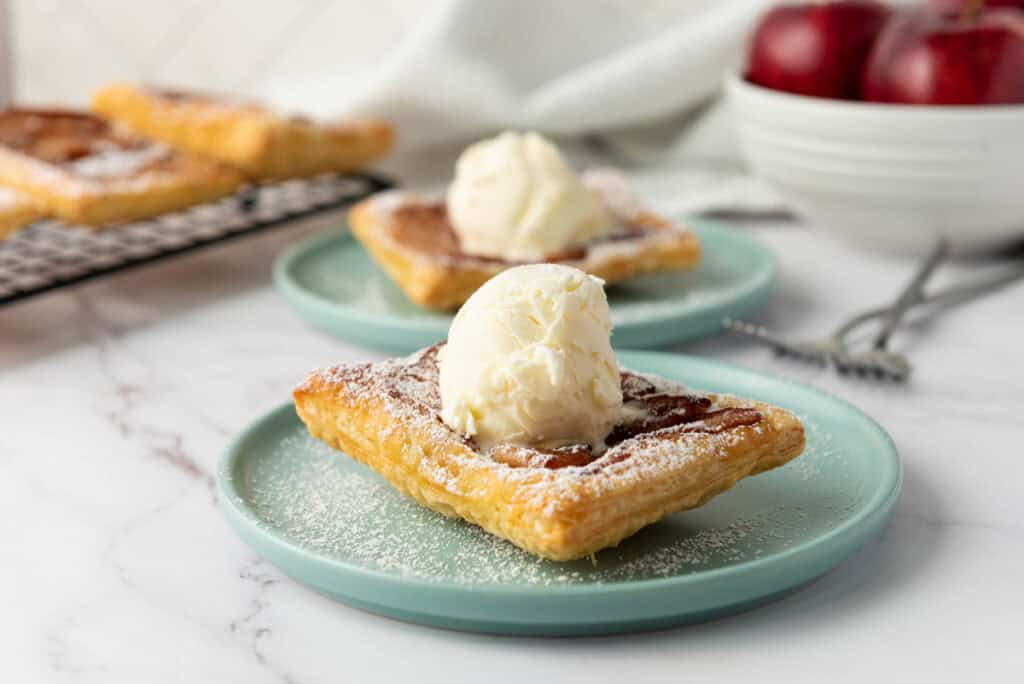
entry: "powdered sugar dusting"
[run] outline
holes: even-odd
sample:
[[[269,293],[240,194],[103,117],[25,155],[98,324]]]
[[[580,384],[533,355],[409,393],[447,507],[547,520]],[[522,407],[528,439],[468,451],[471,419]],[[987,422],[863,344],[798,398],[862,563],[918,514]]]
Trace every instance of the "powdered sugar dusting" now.
[[[610,167],[599,167],[584,171],[581,175],[581,181],[585,187],[600,197],[610,212],[619,220],[629,220],[641,213],[642,207],[639,200],[633,191],[626,176],[620,170]]]
[[[518,483],[520,501],[550,506],[573,501],[580,496],[578,484],[585,480],[591,496],[618,489],[627,484],[657,482],[665,473],[680,471],[699,453],[710,453],[723,457],[750,431],[761,432],[760,423],[737,429],[709,430],[700,420],[649,431],[627,438],[603,452],[601,456],[583,465],[573,465],[552,469],[539,466],[534,453],[519,459],[526,467],[511,466],[507,460],[493,460],[488,453],[480,453],[468,439],[453,432],[440,418],[441,402],[438,387],[437,353],[440,344],[409,356],[376,363],[348,364],[313,371],[297,390],[310,391],[319,386],[333,387],[349,401],[360,404],[377,403],[391,416],[393,423],[430,436],[431,441],[469,448],[452,448],[446,456],[460,471],[486,469],[502,481]],[[711,398],[695,394],[679,383],[655,376],[623,371],[624,394],[662,394],[706,399],[708,412],[725,408]],[[435,467],[429,459],[417,459],[421,474],[452,493],[467,494],[445,468]]]
[[[30,200],[24,195],[12,189],[4,187],[0,187],[0,210],[8,210],[17,209],[29,205]]]
[[[92,179],[117,178],[131,176],[140,172],[152,163],[166,157],[169,153],[169,148],[159,144],[151,144],[136,148],[126,148],[112,147],[108,149],[101,149],[95,153],[69,163],[67,167],[75,175]]]
[[[428,205],[438,201],[423,195],[404,190],[388,190],[374,194],[369,201],[375,210],[383,214],[388,214],[397,210],[402,207],[413,205]]]

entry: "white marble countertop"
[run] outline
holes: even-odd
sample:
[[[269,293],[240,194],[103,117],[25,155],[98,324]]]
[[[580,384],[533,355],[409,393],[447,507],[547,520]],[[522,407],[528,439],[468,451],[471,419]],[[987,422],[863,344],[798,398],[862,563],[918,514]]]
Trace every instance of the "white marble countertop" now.
[[[228,439],[257,415],[287,399],[292,386],[311,367],[349,359],[380,357],[320,334],[294,315],[268,283],[271,261],[285,243],[315,230],[308,225],[222,247],[0,310],[0,680],[7,682],[226,682],[307,684],[376,681],[581,681],[734,681],[742,676],[764,681],[852,682],[899,672],[913,681],[1009,681],[1017,678],[1024,602],[1024,364],[1024,285],[913,326],[895,341],[912,355],[918,372],[907,386],[868,384],[774,358],[770,353],[721,336],[682,349],[797,378],[842,396],[876,417],[894,436],[906,464],[905,491],[885,536],[837,569],[785,600],[743,615],[691,627],[627,637],[561,640],[486,637],[418,627],[350,609],[306,590],[260,559],[231,532],[217,509],[211,475]],[[910,262],[853,253],[804,228],[775,224],[752,231],[781,254],[780,291],[759,320],[807,334],[826,331],[848,311],[887,300],[909,274]],[[938,279],[960,278],[975,265],[946,268]]]

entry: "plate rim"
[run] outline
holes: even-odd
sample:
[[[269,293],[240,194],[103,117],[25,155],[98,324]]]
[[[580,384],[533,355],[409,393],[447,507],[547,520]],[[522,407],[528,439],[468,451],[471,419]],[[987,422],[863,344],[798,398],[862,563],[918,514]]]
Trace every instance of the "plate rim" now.
[[[513,584],[439,581],[400,575],[357,565],[293,544],[263,524],[246,504],[233,478],[235,464],[243,455],[243,447],[270,423],[289,413],[297,420],[292,402],[287,402],[263,413],[230,441],[221,458],[216,471],[218,498],[222,509],[231,520],[245,525],[248,532],[256,534],[288,553],[300,555],[302,559],[328,565],[335,571],[359,575],[365,579],[399,585],[404,589],[420,589],[451,594],[484,593],[506,597],[556,594],[561,596],[612,595],[627,593],[663,591],[670,588],[749,576],[766,568],[783,567],[795,557],[825,547],[841,546],[844,538],[855,535],[880,515],[882,524],[887,521],[901,494],[904,470],[897,446],[886,430],[871,416],[844,399],[804,383],[731,364],[690,355],[641,350],[615,350],[625,365],[632,365],[634,359],[652,358],[705,365],[714,370],[766,379],[821,398],[857,415],[868,429],[874,433],[885,452],[881,458],[884,466],[879,485],[852,517],[823,534],[782,551],[713,570],[696,571],[665,577],[616,582],[568,584]],[[841,560],[828,566],[835,567]]]
[[[302,305],[314,310],[319,314],[343,322],[347,319],[356,323],[365,323],[396,332],[412,332],[437,335],[443,339],[450,324],[450,313],[423,309],[432,318],[400,319],[391,315],[368,312],[321,296],[302,286],[292,271],[301,260],[324,245],[339,240],[359,244],[345,222],[343,227],[308,237],[288,246],[274,261],[272,269],[272,282],[288,303],[301,312]],[[726,302],[719,302],[702,309],[681,311],[676,308],[670,312],[636,320],[627,320],[615,325],[616,330],[634,330],[651,326],[676,324],[687,319],[713,315],[721,316],[723,310],[748,311],[766,302],[777,285],[780,269],[779,257],[774,251],[752,236],[717,221],[687,218],[682,221],[698,231],[709,231],[726,239],[742,242],[752,251],[758,253],[760,266],[751,279],[743,284],[733,298]]]
[[[379,325],[395,326],[394,318],[387,315],[373,313],[346,306],[318,295],[300,285],[291,272],[296,263],[309,253],[318,249],[324,244],[340,240],[348,242],[357,242],[345,223],[345,227],[340,230],[332,229],[321,234],[311,236],[288,246],[274,261],[272,272],[272,279],[274,284],[287,300],[293,297],[322,313],[336,317],[354,319]],[[428,320],[414,320],[398,323],[406,329],[413,328],[421,332],[434,332],[439,323]]]

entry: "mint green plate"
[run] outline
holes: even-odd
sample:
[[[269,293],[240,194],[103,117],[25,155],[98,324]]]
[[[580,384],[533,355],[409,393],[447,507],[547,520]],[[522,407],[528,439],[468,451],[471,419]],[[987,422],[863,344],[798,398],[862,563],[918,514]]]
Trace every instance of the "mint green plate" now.
[[[642,276],[608,287],[614,331],[613,343],[616,347],[643,348],[665,346],[698,338],[720,331],[723,317],[740,317],[763,304],[770,294],[777,275],[777,261],[771,252],[740,231],[700,222],[694,228],[705,250],[700,267],[689,271]],[[274,268],[274,282],[287,301],[311,323],[344,339],[371,348],[407,353],[446,338],[452,315],[424,309],[410,302],[374,263],[360,245],[346,231],[314,236],[292,246],[279,257]]]
[[[699,389],[732,393],[773,402],[797,413],[807,428],[807,452],[782,468],[745,480],[700,509],[676,514],[589,560],[564,563],[543,561],[469,524],[444,517],[405,499],[374,473],[309,436],[289,403],[260,418],[231,444],[218,470],[219,500],[230,523],[250,546],[300,583],[352,606],[408,621],[448,628],[521,635],[585,635],[652,629],[700,621],[745,610],[790,592],[840,563],[884,528],[901,490],[901,464],[891,439],[875,422],[845,402],[802,385],[697,358],[648,352],[621,352],[618,358],[626,366],[682,380]]]

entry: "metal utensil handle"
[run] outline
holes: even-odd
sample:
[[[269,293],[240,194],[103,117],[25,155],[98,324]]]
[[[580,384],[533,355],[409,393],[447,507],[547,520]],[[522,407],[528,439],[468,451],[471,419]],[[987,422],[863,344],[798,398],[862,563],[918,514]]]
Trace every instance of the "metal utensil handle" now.
[[[951,286],[926,297],[918,302],[922,304],[930,304],[953,305],[962,303],[1002,288],[1024,278],[1024,266],[1019,266],[1011,270],[976,282]]]
[[[922,264],[885,315],[884,321],[873,342],[873,347],[879,350],[884,349],[903,316],[923,295],[922,289],[925,283],[949,252],[949,244],[944,238],[940,238],[935,247]]]
[[[1024,279],[1024,267],[1019,267],[1008,272],[972,283],[953,285],[921,298],[914,303],[910,308],[916,308],[928,305],[954,305],[966,302],[994,291],[1020,280]],[[838,338],[843,338],[855,329],[866,323],[885,315],[890,311],[892,307],[877,307],[857,315],[841,327],[836,334]]]

